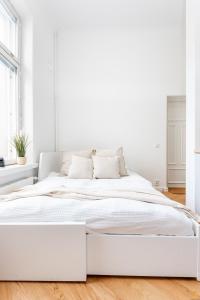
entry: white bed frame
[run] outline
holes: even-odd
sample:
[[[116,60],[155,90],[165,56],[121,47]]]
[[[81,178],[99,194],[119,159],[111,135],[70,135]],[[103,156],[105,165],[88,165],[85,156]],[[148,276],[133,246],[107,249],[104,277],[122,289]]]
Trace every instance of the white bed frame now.
[[[194,222],[194,227],[196,235],[191,237],[167,236],[114,235],[92,234],[85,234],[85,223],[44,223],[0,224],[0,280],[47,281],[86,281],[87,275],[111,275],[134,276],[184,277],[193,277],[200,281],[200,268],[199,264],[200,258],[200,225]],[[58,171],[60,167],[61,153],[42,153],[40,158],[39,175],[39,181],[48,175],[50,171]]]

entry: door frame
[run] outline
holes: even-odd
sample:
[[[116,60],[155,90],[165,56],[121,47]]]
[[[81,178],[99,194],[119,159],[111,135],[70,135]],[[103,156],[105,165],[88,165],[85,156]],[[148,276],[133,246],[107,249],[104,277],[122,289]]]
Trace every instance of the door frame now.
[[[171,102],[185,102],[186,105],[186,95],[168,95],[166,101],[166,183],[167,191],[169,187],[168,186],[168,103]],[[185,189],[186,187],[186,180],[185,182]],[[186,143],[187,145],[187,141],[186,139]]]

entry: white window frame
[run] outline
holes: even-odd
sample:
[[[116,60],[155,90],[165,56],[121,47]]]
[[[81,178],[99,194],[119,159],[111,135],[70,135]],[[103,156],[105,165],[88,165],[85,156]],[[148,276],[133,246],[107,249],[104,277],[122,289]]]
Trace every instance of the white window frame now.
[[[15,38],[16,46],[16,55],[14,54],[0,41],[0,57],[1,57],[16,68],[16,102],[17,104],[16,111],[17,117],[16,115],[17,123],[17,133],[19,133],[22,128],[22,105],[20,93],[21,80],[21,55],[20,57],[21,51],[21,21],[19,16],[9,0],[0,0],[0,2],[10,16],[16,20],[16,34]],[[6,165],[16,163],[16,162],[17,161],[14,160],[10,161],[6,161]]]

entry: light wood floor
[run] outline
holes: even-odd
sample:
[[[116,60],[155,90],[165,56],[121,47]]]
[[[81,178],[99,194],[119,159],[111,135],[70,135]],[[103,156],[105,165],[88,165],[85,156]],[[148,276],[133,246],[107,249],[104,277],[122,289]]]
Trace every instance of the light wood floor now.
[[[172,279],[152,278],[110,277],[98,276],[100,277],[89,276],[87,282],[88,283],[52,283],[14,282],[10,283],[4,282],[0,283],[0,299],[3,300],[200,300],[200,283],[192,279]]]
[[[89,276],[87,282],[88,283],[44,283],[22,282],[0,282],[0,300],[200,300],[200,282],[198,282],[194,279],[174,279],[126,277],[93,276]],[[168,197],[183,203],[185,198],[184,191],[178,190],[170,190],[166,193]]]
[[[182,204],[185,204],[185,189],[183,188],[169,188],[168,192],[164,192],[165,195],[173,200],[174,200]]]

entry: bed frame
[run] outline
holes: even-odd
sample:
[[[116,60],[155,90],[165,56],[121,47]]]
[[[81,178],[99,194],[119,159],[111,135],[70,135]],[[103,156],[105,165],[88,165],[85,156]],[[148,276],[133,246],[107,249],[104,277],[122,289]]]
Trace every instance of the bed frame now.
[[[85,234],[85,223],[32,223],[0,224],[0,280],[46,281],[86,281],[87,275],[157,276],[162,277],[193,277],[200,281],[200,251],[199,247],[200,243],[200,225],[194,222],[194,226],[196,235],[191,237],[167,236],[112,235],[100,234]],[[59,171],[61,154],[57,153],[42,153],[40,159],[39,176],[39,180],[45,178],[51,171]]]

